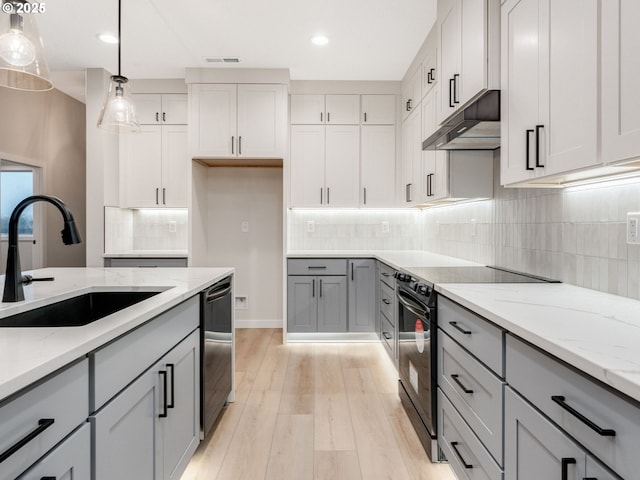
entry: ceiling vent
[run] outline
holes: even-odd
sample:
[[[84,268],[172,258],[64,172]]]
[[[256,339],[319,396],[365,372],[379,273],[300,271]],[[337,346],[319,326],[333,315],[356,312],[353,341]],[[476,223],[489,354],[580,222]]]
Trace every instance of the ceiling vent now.
[[[208,63],[239,63],[241,60],[237,57],[205,57],[205,61]]]

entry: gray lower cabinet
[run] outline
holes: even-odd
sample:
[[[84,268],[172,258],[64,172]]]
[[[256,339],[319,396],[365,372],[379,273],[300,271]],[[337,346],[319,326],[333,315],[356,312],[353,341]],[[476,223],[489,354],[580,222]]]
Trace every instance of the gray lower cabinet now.
[[[90,447],[91,445],[90,424],[85,422],[84,424],[57,446],[25,473],[18,477],[19,480],[38,480],[50,478],[75,480],[73,479],[87,479],[91,478],[91,456]]]
[[[619,478],[609,472],[579,446],[567,435],[554,425],[511,389],[507,387],[505,395],[505,475],[508,480],[529,480],[552,479],[575,480],[593,479],[602,480],[613,480]]]
[[[146,479],[179,479],[199,442],[199,332],[195,331],[174,348],[90,418],[93,427],[94,469],[93,480],[123,479],[139,480]]]
[[[375,296],[376,288],[376,262],[372,259],[353,259],[348,261],[348,273],[349,277],[348,288],[348,306],[349,310],[348,319],[348,331],[353,332],[376,332],[376,327],[375,323],[376,315],[376,300]]]
[[[104,267],[144,267],[148,268],[161,267],[188,267],[188,261],[186,257],[180,257],[170,258],[166,257],[154,258],[149,257],[139,258],[106,257],[104,260]]]
[[[347,284],[345,275],[326,276],[288,275],[288,332],[347,332]]]

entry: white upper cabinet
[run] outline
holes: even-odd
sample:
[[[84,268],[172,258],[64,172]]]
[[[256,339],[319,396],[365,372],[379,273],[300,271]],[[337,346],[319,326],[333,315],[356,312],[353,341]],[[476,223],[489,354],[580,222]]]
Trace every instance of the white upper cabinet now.
[[[392,125],[373,125],[361,127],[361,170],[360,174],[361,190],[360,205],[364,207],[389,207],[394,205],[395,197],[395,166],[396,144],[396,128]]]
[[[396,109],[396,95],[381,95],[373,94],[371,95],[362,95],[361,100],[362,115],[361,118],[363,125],[395,125]]]
[[[427,95],[437,83],[437,28],[433,28],[427,36],[425,48],[426,50],[422,63],[422,95],[423,97]]]
[[[151,94],[141,93],[132,95],[136,110],[139,123],[148,125],[159,124],[188,124],[188,101],[187,94]]]
[[[562,2],[550,2],[546,0],[507,0],[502,8],[502,55],[501,142],[501,184],[506,185],[522,182],[545,183],[541,178],[590,167],[599,163],[597,152],[598,134],[598,0],[566,0]]]
[[[320,125],[291,125],[290,149],[291,161],[291,205],[298,207],[312,207],[324,205],[325,194],[325,127]]]
[[[438,125],[451,115],[487,90],[499,88],[500,54],[499,22],[500,18],[499,0],[439,0],[438,5],[437,21],[438,43],[438,80],[440,91],[438,114]]]
[[[190,131],[191,155],[195,158],[280,158],[284,156],[286,133],[286,89],[285,85],[263,84],[192,84],[190,88]]]
[[[422,114],[421,110],[417,107],[402,124],[402,153],[400,197],[399,206],[413,206],[421,203],[422,193],[422,173],[423,169],[422,160],[422,125],[421,120]]]
[[[401,107],[403,120],[405,120],[416,108],[419,104],[422,98],[422,65],[419,65],[416,69],[407,76],[403,82],[402,89],[402,103]]]
[[[637,55],[640,50],[640,29],[637,24],[640,17],[640,3],[636,0],[619,0],[606,3],[606,7],[601,10],[602,34],[602,160],[605,163],[628,161],[640,157],[640,117],[638,113],[640,105],[640,62]]]
[[[300,94],[291,95],[291,124],[335,124],[356,125],[360,123],[360,95],[346,94],[334,94],[328,95],[316,94],[312,95]]]
[[[331,207],[357,207],[359,202],[359,185],[360,127],[351,125],[326,126],[325,155],[325,180],[326,190],[325,205]]]

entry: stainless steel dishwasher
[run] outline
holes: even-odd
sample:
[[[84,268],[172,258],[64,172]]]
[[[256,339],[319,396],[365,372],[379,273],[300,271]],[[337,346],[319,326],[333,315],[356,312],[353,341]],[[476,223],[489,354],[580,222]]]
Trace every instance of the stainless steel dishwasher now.
[[[201,418],[201,434],[203,439],[210,431],[226,402],[232,389],[232,362],[233,350],[232,311],[232,275],[216,283],[201,293]]]

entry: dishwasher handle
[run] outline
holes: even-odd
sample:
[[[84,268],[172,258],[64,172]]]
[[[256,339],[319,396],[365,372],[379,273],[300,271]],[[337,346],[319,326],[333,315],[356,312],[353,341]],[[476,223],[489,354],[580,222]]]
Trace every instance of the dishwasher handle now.
[[[231,292],[232,287],[230,280],[214,286],[205,292],[205,299],[206,303],[211,303],[225,296]]]

